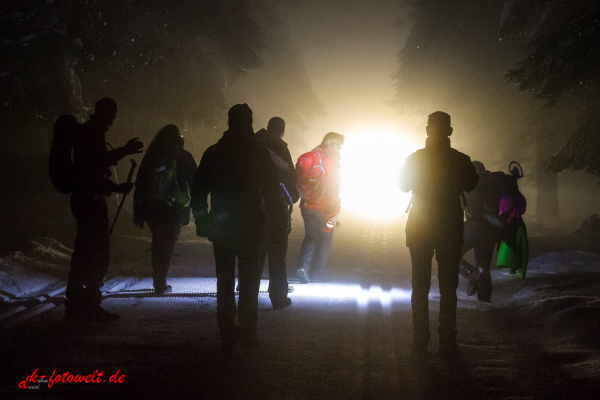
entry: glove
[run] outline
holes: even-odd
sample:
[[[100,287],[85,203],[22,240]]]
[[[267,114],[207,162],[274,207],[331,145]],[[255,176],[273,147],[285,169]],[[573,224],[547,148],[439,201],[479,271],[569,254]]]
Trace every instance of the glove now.
[[[130,182],[125,182],[114,186],[113,192],[124,194],[128,194],[132,189],[134,187],[134,183]]]
[[[124,153],[127,155],[142,153],[143,143],[137,139],[140,139],[136,137],[129,140],[123,148]]]

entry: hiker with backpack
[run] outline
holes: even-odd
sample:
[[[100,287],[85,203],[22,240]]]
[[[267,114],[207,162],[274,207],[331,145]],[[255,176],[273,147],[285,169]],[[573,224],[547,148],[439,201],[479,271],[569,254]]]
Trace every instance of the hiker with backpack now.
[[[465,210],[466,220],[464,224],[464,243],[462,251],[464,256],[470,249],[474,250],[476,265],[472,265],[462,258],[460,265],[460,274],[469,280],[469,286],[466,293],[471,296],[477,293],[478,301],[491,302],[492,284],[490,268],[494,251],[501,243],[507,234],[507,220],[501,216],[500,204],[504,197],[513,198],[520,203],[524,213],[525,199],[520,192],[517,183],[518,178],[500,171],[491,172],[479,161],[473,162],[479,176],[479,183],[473,191],[466,195],[467,206]]]
[[[526,209],[525,197],[519,192],[506,192],[502,194],[499,206],[499,216],[505,225],[504,234],[498,252],[497,266],[503,268],[508,268],[510,274],[515,274],[518,272],[520,277],[525,279],[529,260],[529,245],[526,227],[522,217]],[[515,182],[523,176],[522,168],[514,161],[509,167],[511,175]],[[512,168],[510,167],[514,164],[517,164]]]
[[[399,188],[404,192],[412,191],[413,195],[406,227],[406,244],[409,248],[412,264],[412,285],[413,341],[412,354],[415,361],[422,361],[427,357],[430,338],[429,325],[429,293],[431,285],[432,258],[435,254],[438,266],[438,274],[440,297],[439,326],[439,353],[443,358],[451,359],[459,355],[459,348],[456,342],[456,315],[459,266],[463,241],[463,224],[464,216],[461,204],[461,195],[474,189],[478,181],[478,175],[468,156],[450,147],[450,136],[453,132],[450,117],[447,113],[437,111],[428,116],[426,148],[416,151],[407,158],[400,174]]]
[[[279,199],[282,206],[287,210],[286,233],[284,240],[278,244],[274,244],[271,239],[268,227],[269,222],[267,217],[267,225],[259,245],[258,262],[259,279],[261,279],[266,258],[268,255],[269,281],[268,292],[274,311],[290,306],[292,302],[288,295],[289,288],[287,279],[286,258],[288,243],[288,237],[291,231],[291,216],[293,209],[293,204],[299,200],[299,195],[296,185],[296,172],[287,143],[283,139],[285,128],[285,121],[279,117],[274,117],[269,120],[267,129],[260,129],[255,135],[257,142],[263,147],[267,149],[276,168],[280,183]]]
[[[179,237],[182,225],[190,224],[190,197],[189,190],[196,171],[197,165],[192,155],[184,149],[184,142],[177,126],[169,124],[161,129],[150,144],[143,158],[137,175],[134,194],[134,224],[142,230],[144,222],[148,223],[152,236],[151,250],[153,285],[156,294],[171,293],[172,287],[167,282],[167,276],[170,266],[174,247]]]
[[[260,283],[258,275],[258,247],[265,228],[265,216],[261,205],[263,201],[268,216],[271,239],[274,244],[283,243],[286,235],[287,209],[280,203],[280,181],[268,151],[257,143],[252,126],[252,111],[247,104],[237,104],[228,111],[228,129],[219,141],[204,152],[191,187],[191,203],[198,236],[207,237],[213,244],[217,281],[217,320],[220,333],[222,351],[227,356],[232,355],[239,341],[244,349],[257,349],[259,345],[257,334],[258,298]],[[235,279],[236,257],[238,261],[239,298],[237,311],[235,297]],[[208,198],[210,194],[210,213],[208,209]]]
[[[94,112],[88,121],[80,125],[72,126],[72,119],[66,126],[72,128],[71,132],[59,131],[66,127],[62,126],[56,134],[61,134],[64,140],[54,140],[50,160],[50,172],[53,183],[60,181],[65,185],[56,188],[61,192],[72,190],[70,205],[76,221],[77,234],[69,271],[66,293],[65,319],[97,321],[117,321],[119,316],[100,307],[101,299],[100,287],[104,285],[104,277],[108,269],[110,259],[108,210],[106,197],[113,193],[128,194],[134,185],[129,182],[117,184],[110,180],[111,172],[109,167],[116,165],[118,161],[128,155],[140,153],[144,144],[136,138],[130,139],[125,146],[110,150],[106,148],[106,133],[116,118],[117,110],[117,103],[109,98],[104,98],[96,102]],[[63,165],[64,171],[61,179],[53,175],[60,169],[59,165]],[[53,147],[61,142],[64,147],[62,152]],[[70,151],[63,150],[69,147],[68,142],[72,147],[72,164]],[[63,158],[60,162],[53,155],[62,154]],[[69,184],[68,175],[73,178]]]
[[[344,143],[345,137],[339,133],[329,132],[324,137],[320,145],[311,151],[303,154],[299,157],[296,166],[297,179],[300,190],[300,207],[305,229],[305,235],[301,247],[297,272],[300,283],[316,282],[322,279],[331,247],[334,230],[336,225],[341,203],[339,195],[341,180],[340,151]]]

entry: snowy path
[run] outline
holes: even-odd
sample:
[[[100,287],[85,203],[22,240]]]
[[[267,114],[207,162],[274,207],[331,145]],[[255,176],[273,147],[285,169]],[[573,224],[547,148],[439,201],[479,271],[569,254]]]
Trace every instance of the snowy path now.
[[[214,278],[210,277],[210,245],[196,242],[190,232],[184,233],[170,280],[175,293],[162,297],[152,296],[150,278],[117,278],[107,284],[112,290],[102,304],[108,309],[122,314],[120,322],[110,325],[80,323],[62,320],[63,305],[54,306],[23,322],[3,327],[1,350],[4,359],[0,376],[1,398],[49,397],[66,398],[148,397],[286,399],[388,399],[415,398],[498,399],[599,398],[600,357],[598,349],[599,318],[600,258],[584,253],[543,254],[532,261],[530,278],[524,282],[499,270],[493,271],[494,289],[492,305],[481,304],[466,295],[463,279],[459,288],[458,338],[463,358],[453,365],[443,365],[435,355],[438,308],[436,280],[431,285],[431,362],[414,366],[409,359],[412,331],[410,304],[410,270],[400,222],[380,220],[365,223],[349,220],[336,233],[329,272],[335,282],[303,285],[293,283],[292,308],[273,312],[266,294],[260,294],[259,327],[261,350],[243,351],[227,362],[219,354],[215,317]],[[119,371],[127,376],[123,384],[56,383],[51,389],[44,384],[34,393],[18,389],[18,384],[37,368],[40,374],[59,373],[88,374],[100,369],[108,375]],[[302,237],[302,228],[296,226],[290,241],[288,273],[294,279],[294,263]]]

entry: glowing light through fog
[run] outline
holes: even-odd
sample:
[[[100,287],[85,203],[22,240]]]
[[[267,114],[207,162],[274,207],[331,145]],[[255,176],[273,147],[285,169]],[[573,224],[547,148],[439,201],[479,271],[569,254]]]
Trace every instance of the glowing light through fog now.
[[[398,132],[394,133],[383,131],[371,130],[356,135],[348,134],[341,152],[342,158],[342,186],[340,196],[342,200],[342,209],[374,217],[390,217],[404,213],[410,199],[410,194],[402,193],[398,188],[398,182],[399,172],[403,165],[406,157],[419,148],[407,136]]]
[[[394,304],[405,304],[410,302],[411,294],[410,290],[394,287],[385,290],[378,286],[371,286],[368,288],[364,288],[359,285],[353,284],[315,283],[306,285],[299,284],[294,286],[294,292],[290,297],[297,299],[335,299],[349,301],[356,304],[360,311],[366,311],[371,304],[378,304],[385,312],[390,311]]]

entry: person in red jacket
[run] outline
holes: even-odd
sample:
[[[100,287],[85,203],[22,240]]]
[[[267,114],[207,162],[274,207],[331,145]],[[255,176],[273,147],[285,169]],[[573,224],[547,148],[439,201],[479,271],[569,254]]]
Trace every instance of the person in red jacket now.
[[[345,139],[343,135],[333,132],[329,132],[324,137],[321,144],[311,151],[300,156],[296,165],[297,180],[300,187],[300,207],[305,227],[305,236],[301,248],[298,267],[298,278],[301,283],[315,282],[321,279],[326,265],[332,242],[335,221],[340,211],[340,200],[339,196],[341,175],[340,170],[340,151]]]

